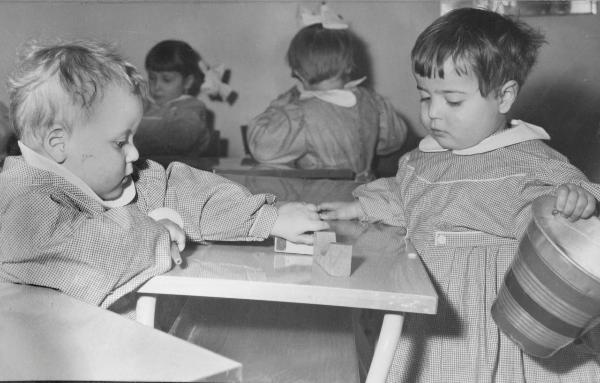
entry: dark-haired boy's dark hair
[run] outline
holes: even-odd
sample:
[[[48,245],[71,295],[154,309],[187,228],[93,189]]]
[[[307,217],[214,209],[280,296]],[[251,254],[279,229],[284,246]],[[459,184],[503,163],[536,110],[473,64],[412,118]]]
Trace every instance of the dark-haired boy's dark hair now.
[[[519,20],[490,11],[473,8],[461,8],[449,12],[436,20],[419,35],[411,52],[412,67],[415,74],[424,77],[444,77],[443,67],[446,60],[451,59],[458,74],[462,75],[471,72],[477,77],[482,96],[487,96],[490,92],[499,90],[507,81],[514,80],[521,87],[536,62],[540,46],[545,42],[543,34]]]
[[[355,67],[356,41],[355,37],[348,29],[328,29],[319,24],[315,24],[303,28],[295,35],[291,42],[286,55],[287,61],[293,72],[311,85],[340,75],[345,81]]]
[[[201,85],[204,81],[204,74],[199,67],[200,56],[190,45],[183,41],[177,40],[165,40],[160,42],[150,49],[145,58],[145,67],[147,71],[153,71],[158,72],[167,71],[178,72],[184,77],[192,75],[194,80],[187,93],[193,96],[199,95]]]

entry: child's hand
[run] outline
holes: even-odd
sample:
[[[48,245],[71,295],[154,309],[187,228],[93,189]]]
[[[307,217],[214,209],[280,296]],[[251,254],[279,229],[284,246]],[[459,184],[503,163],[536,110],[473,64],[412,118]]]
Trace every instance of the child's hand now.
[[[580,186],[568,183],[560,186],[557,191],[557,199],[555,207],[562,215],[572,221],[576,221],[581,218],[586,219],[593,215],[596,211],[596,200],[594,196]]]
[[[159,223],[163,225],[168,231],[170,236],[171,242],[176,242],[178,247],[179,251],[183,251],[185,247],[186,242],[186,238],[185,233],[181,227],[180,227],[174,222],[168,219],[164,218],[157,221]]]
[[[320,220],[317,210],[315,205],[297,202],[283,203],[278,209],[278,217],[271,231],[271,235],[283,238],[297,243],[312,244],[313,240],[312,234],[304,234],[308,232],[324,230],[330,228],[327,223]]]
[[[363,215],[362,209],[358,201],[354,201],[352,202],[328,202],[322,203],[317,206],[321,219],[332,220],[347,220],[359,218]]]

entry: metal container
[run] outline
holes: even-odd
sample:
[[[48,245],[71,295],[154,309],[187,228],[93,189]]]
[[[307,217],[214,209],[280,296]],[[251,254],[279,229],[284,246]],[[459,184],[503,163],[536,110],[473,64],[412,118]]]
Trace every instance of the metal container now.
[[[589,219],[571,222],[554,211],[555,197],[545,196],[537,199],[532,203],[533,217],[520,244],[518,252],[509,269],[491,310],[492,316],[499,328],[526,353],[538,357],[549,357],[596,325],[600,322],[600,220],[594,216]]]

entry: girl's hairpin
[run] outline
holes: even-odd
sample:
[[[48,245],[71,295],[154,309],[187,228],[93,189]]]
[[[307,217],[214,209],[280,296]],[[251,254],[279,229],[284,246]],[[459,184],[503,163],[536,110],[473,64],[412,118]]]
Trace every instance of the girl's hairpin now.
[[[342,17],[330,8],[326,3],[322,3],[318,12],[312,12],[301,5],[299,8],[299,23],[304,27],[316,24],[322,24],[325,29],[346,29],[349,27]]]

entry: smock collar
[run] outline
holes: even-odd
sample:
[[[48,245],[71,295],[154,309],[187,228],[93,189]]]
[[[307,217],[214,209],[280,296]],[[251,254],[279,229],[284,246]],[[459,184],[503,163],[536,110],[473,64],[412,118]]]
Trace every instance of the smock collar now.
[[[343,89],[319,90],[306,90],[301,83],[296,84],[300,94],[300,99],[317,98],[321,100],[338,106],[347,107],[352,107],[356,105],[357,101],[356,96],[352,90],[366,80],[366,77],[351,81],[345,84]]]
[[[518,120],[511,120],[511,128],[505,129],[486,138],[474,146],[464,149],[452,150],[452,154],[463,155],[469,155],[485,153],[522,142],[539,139],[546,140],[550,139],[548,133],[541,127]],[[419,150],[423,152],[437,152],[446,151],[449,149],[443,148],[430,134],[421,140],[419,144]]]
[[[84,193],[100,203],[104,207],[108,209],[127,205],[136,197],[136,191],[134,183],[130,176],[130,182],[124,187],[122,195],[118,199],[106,201],[102,199],[82,180],[65,167],[39,154],[20,141],[18,143],[22,155],[27,164],[33,167],[53,173],[64,178],[84,192]]]

